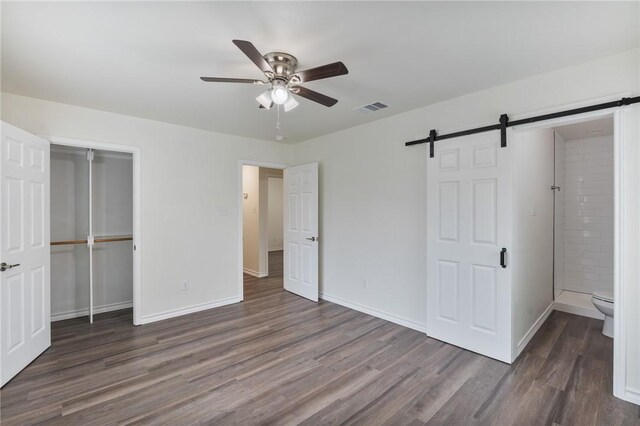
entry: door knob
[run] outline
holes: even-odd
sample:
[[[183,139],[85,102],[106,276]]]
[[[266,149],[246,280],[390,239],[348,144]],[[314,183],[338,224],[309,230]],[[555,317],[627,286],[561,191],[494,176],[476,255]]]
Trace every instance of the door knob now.
[[[305,239],[312,241],[316,241],[320,238],[318,238],[314,236],[310,237],[308,237]]]
[[[19,263],[17,264],[10,265],[5,262],[2,262],[0,265],[0,272],[3,272],[7,270],[21,265]]]

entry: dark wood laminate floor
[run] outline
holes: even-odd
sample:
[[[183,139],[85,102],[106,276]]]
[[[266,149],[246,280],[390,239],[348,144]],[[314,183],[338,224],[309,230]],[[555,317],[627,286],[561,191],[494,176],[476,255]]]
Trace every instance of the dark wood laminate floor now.
[[[426,337],[424,334],[327,302],[314,303],[282,291],[281,253],[272,253],[270,278],[257,279],[245,276],[245,302],[134,328],[130,310],[100,315],[92,326],[82,318],[53,323],[53,346],[1,390],[1,425],[28,424],[159,424],[182,425],[198,423],[235,424],[465,424],[527,425],[532,424],[591,425],[640,424],[638,407],[612,397],[612,341],[600,333],[602,322],[558,312],[553,313],[517,362],[510,366]]]

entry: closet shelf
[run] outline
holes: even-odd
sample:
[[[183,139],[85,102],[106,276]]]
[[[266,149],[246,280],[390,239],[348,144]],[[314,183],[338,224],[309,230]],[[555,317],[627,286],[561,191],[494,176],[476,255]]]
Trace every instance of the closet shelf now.
[[[117,236],[94,236],[94,243],[118,242],[121,241],[133,241],[133,235],[119,235]],[[86,244],[88,239],[79,239],[77,240],[70,240],[52,241],[50,246],[63,245],[69,245]]]

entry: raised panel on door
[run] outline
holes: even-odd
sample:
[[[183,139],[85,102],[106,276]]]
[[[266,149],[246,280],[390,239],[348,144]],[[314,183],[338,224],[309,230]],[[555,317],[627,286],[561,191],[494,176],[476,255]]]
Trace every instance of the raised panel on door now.
[[[5,286],[6,290],[4,299],[5,303],[3,307],[7,314],[7,320],[2,322],[6,323],[3,333],[7,343],[8,354],[11,354],[25,344],[27,326],[25,323],[26,319],[25,308],[25,292],[26,294],[24,273],[18,273],[7,278],[5,282]]]
[[[472,240],[474,244],[485,244],[496,245],[498,220],[497,216],[498,212],[497,199],[497,179],[494,178],[490,179],[485,179],[473,180],[470,182],[471,186],[471,192],[472,234]]]
[[[455,181],[451,182],[438,182],[439,200],[438,234],[440,240],[455,243],[459,242],[459,227],[460,223],[459,210],[459,199],[460,195],[459,186],[459,182]]]
[[[497,268],[493,266],[477,265],[471,264],[470,268],[472,303],[471,325],[474,329],[494,334],[496,333],[497,307]]]
[[[24,228],[25,217],[24,212],[24,180],[7,176],[4,187],[6,198],[2,199],[5,205],[4,214],[6,223],[5,240],[5,253],[10,254],[14,254],[23,250],[25,229]]]
[[[44,217],[45,191],[45,187],[43,183],[39,182],[30,182],[30,189],[31,207],[29,216],[30,218],[30,241],[31,247],[44,248],[45,232],[45,226],[46,218]]]
[[[30,273],[31,309],[31,319],[30,324],[31,328],[30,332],[32,338],[39,334],[46,331],[47,322],[51,319],[44,316],[47,310],[45,304],[47,299],[46,294],[46,272],[44,266],[34,268]]]
[[[459,320],[459,280],[460,276],[459,271],[459,263],[457,262],[438,260],[437,264],[437,314],[439,319],[457,323]]]

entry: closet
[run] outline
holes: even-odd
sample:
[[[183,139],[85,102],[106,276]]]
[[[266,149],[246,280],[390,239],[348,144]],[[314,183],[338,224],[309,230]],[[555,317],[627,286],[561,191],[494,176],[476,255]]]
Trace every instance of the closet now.
[[[86,316],[92,323],[94,314],[132,307],[133,277],[133,163],[131,154],[56,145],[51,145],[51,321]]]

